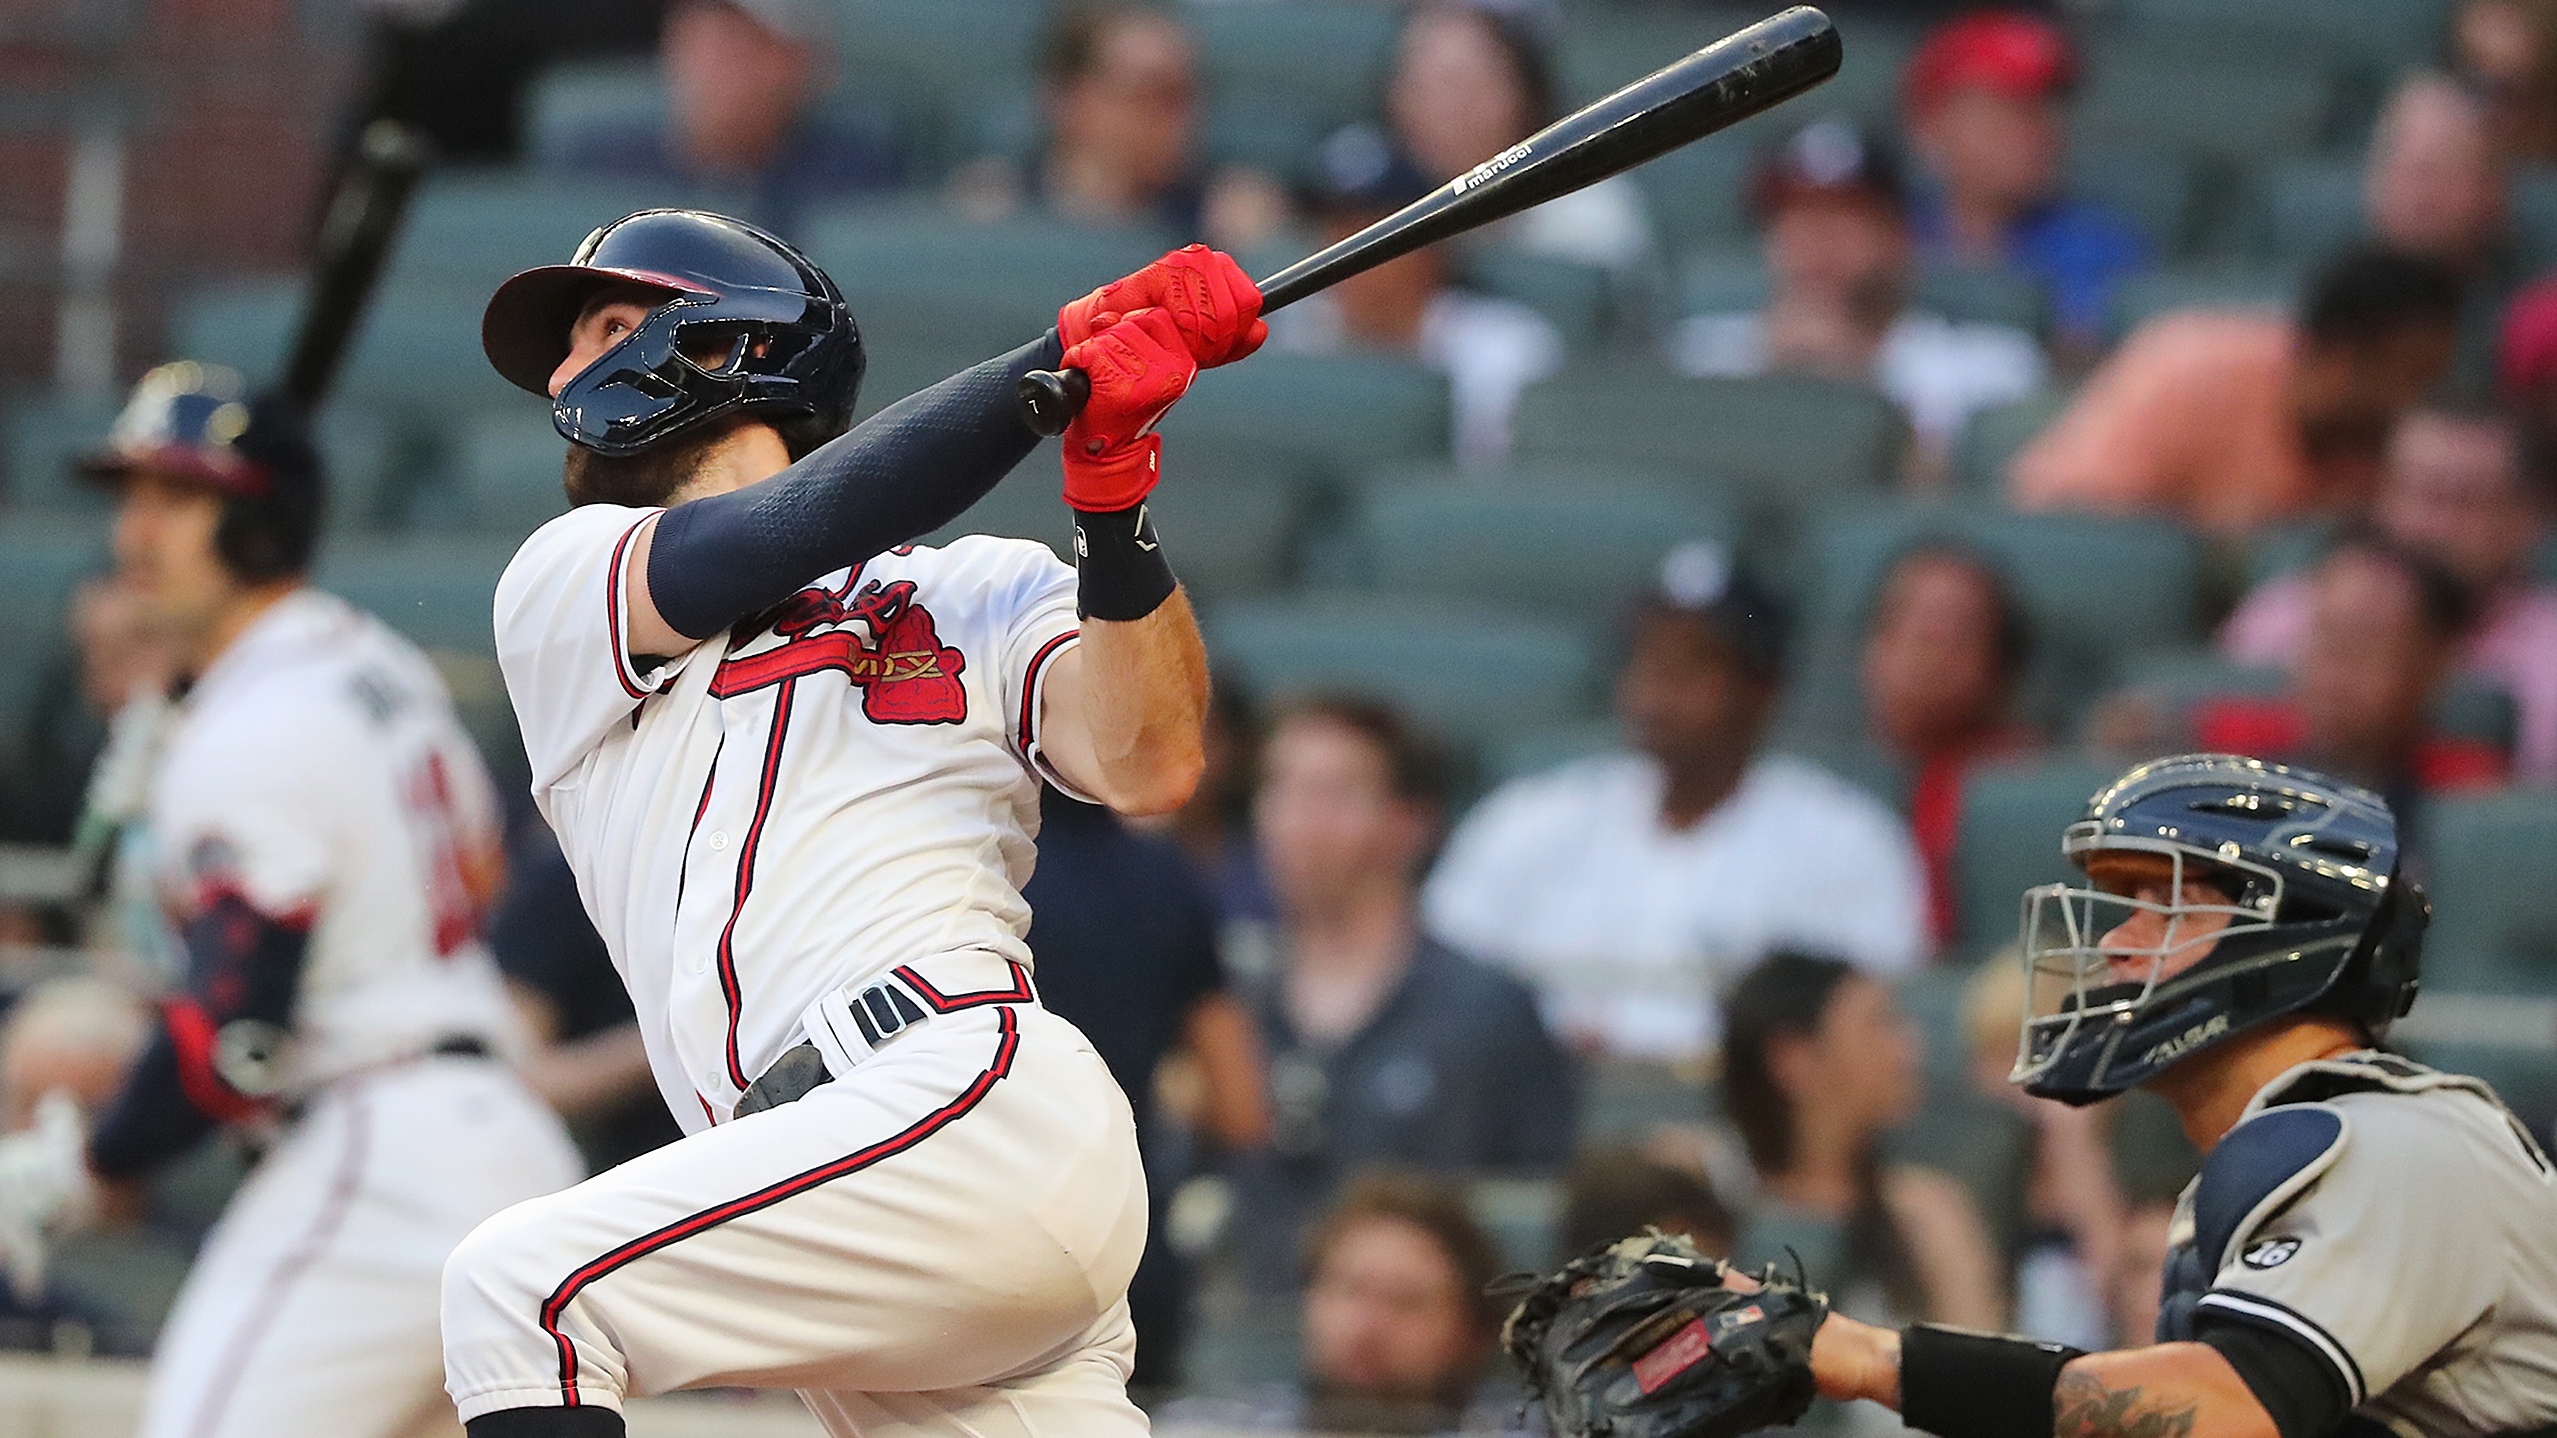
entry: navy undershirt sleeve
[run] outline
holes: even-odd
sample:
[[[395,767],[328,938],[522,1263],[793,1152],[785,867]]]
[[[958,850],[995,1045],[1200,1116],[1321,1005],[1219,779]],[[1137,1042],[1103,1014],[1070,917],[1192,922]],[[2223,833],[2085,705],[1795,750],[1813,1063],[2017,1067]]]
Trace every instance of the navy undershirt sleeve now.
[[[2350,1411],[2350,1393],[2330,1362],[2298,1338],[2256,1324],[2216,1320],[2198,1323],[2196,1339],[2221,1353],[2255,1396],[2283,1438],[2319,1438],[2330,1433]]]
[[[785,598],[819,577],[928,534],[963,514],[1040,442],[1019,416],[1014,388],[1021,374],[1061,364],[1062,344],[1052,331],[1028,346],[973,367],[896,403],[767,480],[734,492],[680,504],[663,515],[654,534],[647,572],[649,592],[660,615],[678,634],[705,639]]]
[[[237,894],[224,894],[210,901],[182,933],[190,971],[185,991],[162,1002],[160,1028],[91,1133],[88,1153],[92,1167],[106,1178],[136,1177],[185,1152],[220,1123],[259,1113],[268,1096],[240,1092],[219,1056],[226,1028],[250,1022],[278,1035],[289,1028],[311,936],[307,922],[265,915]]]

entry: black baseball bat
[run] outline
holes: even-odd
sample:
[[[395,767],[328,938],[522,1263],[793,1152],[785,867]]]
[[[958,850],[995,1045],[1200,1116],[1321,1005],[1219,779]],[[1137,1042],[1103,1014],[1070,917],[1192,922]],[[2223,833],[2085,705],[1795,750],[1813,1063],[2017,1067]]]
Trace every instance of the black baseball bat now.
[[[363,130],[357,154],[333,191],[316,241],[311,275],[280,389],[308,410],[324,402],[405,217],[407,203],[430,157],[425,138],[392,120],[376,120]]]
[[[1573,192],[1769,109],[1829,79],[1842,64],[1842,41],[1825,13],[1799,5],[1745,28],[1572,113],[1386,218],[1259,282],[1265,314],[1423,246]],[[1017,384],[1022,417],[1035,433],[1059,435],[1089,398],[1089,380],[1079,369],[1027,373]]]

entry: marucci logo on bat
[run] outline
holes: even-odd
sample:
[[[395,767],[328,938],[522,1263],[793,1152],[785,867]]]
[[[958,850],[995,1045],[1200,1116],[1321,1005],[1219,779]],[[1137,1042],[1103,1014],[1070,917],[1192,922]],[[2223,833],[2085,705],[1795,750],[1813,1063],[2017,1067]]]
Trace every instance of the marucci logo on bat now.
[[[1451,186],[1453,193],[1461,194],[1486,182],[1499,174],[1531,157],[1532,151],[1527,143],[1523,142],[1513,146],[1455,179]]]

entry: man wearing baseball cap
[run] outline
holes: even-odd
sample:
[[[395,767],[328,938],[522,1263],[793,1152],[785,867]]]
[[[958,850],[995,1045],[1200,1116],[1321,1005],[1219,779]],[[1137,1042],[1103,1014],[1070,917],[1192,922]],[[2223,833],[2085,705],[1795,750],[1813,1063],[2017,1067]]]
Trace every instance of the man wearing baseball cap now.
[[[1923,259],[1935,264],[2014,267],[2040,279],[2048,294],[2056,336],[2067,347],[2093,352],[2114,285],[2151,262],[2149,243],[2124,215],[2061,195],[2067,140],[2062,101],[2076,79],[2076,58],[2065,32],[2053,20],[2020,10],[1983,10],[1960,17],[1936,29],[1912,58],[1903,76],[1904,120],[1915,152],[1930,182],[1918,199],[1913,225]]]

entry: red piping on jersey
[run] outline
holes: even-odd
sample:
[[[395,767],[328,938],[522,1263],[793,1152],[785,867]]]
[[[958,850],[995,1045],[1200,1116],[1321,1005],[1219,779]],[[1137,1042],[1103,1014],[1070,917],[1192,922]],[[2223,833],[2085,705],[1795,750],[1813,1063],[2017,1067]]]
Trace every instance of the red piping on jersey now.
[[[605,594],[607,621],[617,678],[627,694],[634,699],[644,699],[649,692],[638,684],[635,669],[629,658],[623,621],[621,598],[624,558],[637,529],[648,521],[644,518],[629,528],[617,543],[608,567]]]
[[[742,1002],[733,949],[734,932],[753,884],[756,855],[776,790],[778,773],[795,694],[795,683],[784,683],[778,692],[761,775],[755,813],[740,848],[732,911],[721,933],[717,954],[720,982],[727,1009],[725,1057],[730,1079],[741,1093],[751,1082],[743,1072],[738,1047]]]
[[[690,849],[708,805],[715,783],[718,762],[724,751],[725,732],[715,746],[713,756],[687,835],[685,850],[685,862],[679,865],[677,893],[675,899],[677,913],[679,918],[689,872]]]
[[[1008,1004],[1037,1001],[1028,969],[1017,961],[1006,960],[1015,981],[1011,989],[979,991],[956,995],[943,995],[909,966],[899,966],[891,972],[939,1015],[991,1004]]]
[[[685,1239],[856,1172],[913,1147],[978,1106],[997,1081],[1007,1077],[1019,1044],[1016,1016],[1007,1007],[999,1015],[1000,1035],[995,1055],[989,1065],[951,1102],[886,1140],[712,1208],[698,1212],[620,1246],[573,1272],[542,1302],[538,1326],[553,1338],[559,1354],[563,1407],[583,1407],[578,1384],[579,1361],[572,1342],[559,1325],[564,1310],[584,1288],[629,1263]]]
[[[1025,668],[1020,714],[1016,730],[1020,750],[1025,757],[1035,746],[1035,723],[1040,680],[1047,663],[1065,644],[1079,637],[1079,629],[1067,631],[1049,640],[1036,651]]]
[[[192,997],[175,997],[162,1001],[163,1021],[176,1053],[178,1078],[184,1095],[198,1110],[221,1123],[239,1123],[258,1116],[264,1105],[233,1088],[220,1077],[214,1063],[219,1034],[208,1012]]]
[[[359,1189],[370,1136],[370,1114],[361,1091],[342,1089],[347,1117],[346,1152],[331,1178],[319,1211],[300,1244],[270,1272],[250,1310],[250,1317],[235,1330],[224,1361],[214,1370],[213,1386],[196,1411],[192,1432],[201,1436],[215,1432],[257,1345],[283,1307],[288,1292],[339,1233]]]

